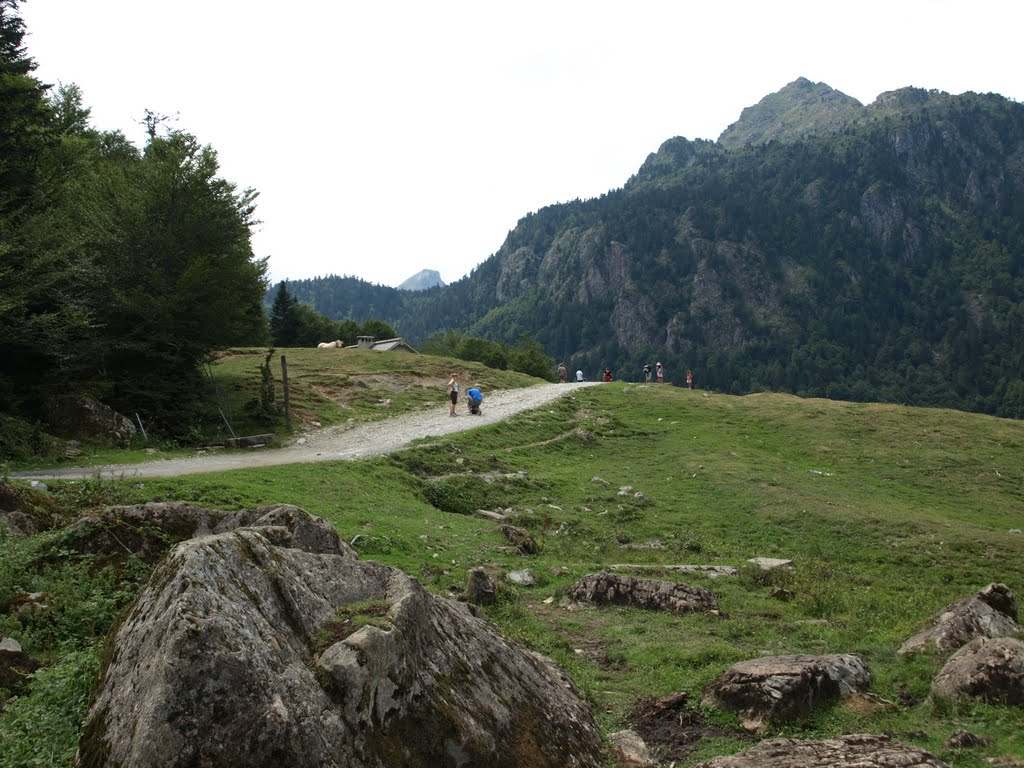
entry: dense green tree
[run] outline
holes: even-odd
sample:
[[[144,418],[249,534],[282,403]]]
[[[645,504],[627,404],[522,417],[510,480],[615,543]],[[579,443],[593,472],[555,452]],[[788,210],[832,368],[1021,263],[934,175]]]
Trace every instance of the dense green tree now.
[[[49,114],[45,98],[45,87],[31,75],[37,65],[28,57],[23,44],[25,30],[23,21],[18,14],[19,0],[0,0],[0,214],[9,219],[16,218],[30,210],[33,202],[37,197],[41,156],[52,143],[53,138],[49,128]]]
[[[43,416],[51,393],[89,389],[125,412],[142,412],[149,422],[181,432],[193,428],[203,394],[200,366],[215,347],[265,340],[265,318],[262,308],[266,263],[253,258],[248,234],[253,220],[255,192],[240,191],[217,175],[216,154],[183,131],[152,137],[142,153],[118,134],[102,134],[88,127],[89,112],[76,85],[60,86],[51,95],[31,74],[35,66],[22,47],[24,31],[15,0],[0,0],[0,381],[4,408],[33,418]]]
[[[463,337],[462,333],[450,330],[442,333],[435,333],[425,340],[420,347],[421,351],[427,354],[438,356],[452,357],[456,357],[456,350]]]
[[[269,318],[271,333],[275,345],[285,347],[309,347],[325,341],[341,340],[348,345],[355,344],[358,336],[370,336],[376,339],[392,338],[397,335],[391,326],[377,319],[370,319],[360,324],[349,318],[339,321],[327,317],[299,300],[289,289],[287,281],[281,281],[275,290]]]
[[[553,379],[555,365],[554,359],[545,353],[542,345],[528,333],[524,332],[510,354],[510,368],[540,378]]]
[[[23,408],[36,417],[47,393],[61,384],[65,367],[74,355],[75,343],[87,329],[91,318],[73,290],[83,272],[49,230],[47,215],[66,184],[55,161],[59,138],[52,125],[45,89],[31,74],[36,64],[27,56],[23,46],[24,27],[16,0],[0,0],[0,401],[9,411]]]
[[[131,195],[110,198],[119,230],[112,247],[102,249],[98,258],[104,273],[111,279],[108,301],[95,310],[104,328],[103,355],[112,404],[128,412],[145,411],[150,418],[175,431],[192,422],[200,406],[202,393],[200,367],[212,350],[225,345],[258,342],[265,333],[261,301],[265,288],[265,261],[253,258],[250,241],[255,195],[250,189],[238,192],[232,184],[217,176],[216,153],[185,132],[175,131],[150,140],[142,156],[119,167],[117,178],[130,186]]]
[[[298,300],[289,293],[287,281],[282,281],[275,291],[269,317],[269,324],[272,342],[275,346],[284,347],[291,347],[298,346],[298,340],[302,331]]]
[[[507,344],[492,341],[476,337],[463,337],[457,345],[453,354],[460,359],[478,361],[489,367],[502,370],[509,367],[510,357],[510,352]]]
[[[397,334],[394,329],[387,323],[379,319],[372,318],[365,321],[362,325],[360,335],[371,336],[376,340],[396,338]]]

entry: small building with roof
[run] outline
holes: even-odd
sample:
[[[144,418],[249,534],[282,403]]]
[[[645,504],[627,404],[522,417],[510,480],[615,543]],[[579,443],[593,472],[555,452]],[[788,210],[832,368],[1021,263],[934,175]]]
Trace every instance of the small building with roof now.
[[[368,349],[374,351],[384,352],[397,351],[418,354],[416,350],[401,337],[382,340],[376,340],[371,336],[357,336],[357,344],[346,347],[350,349]]]

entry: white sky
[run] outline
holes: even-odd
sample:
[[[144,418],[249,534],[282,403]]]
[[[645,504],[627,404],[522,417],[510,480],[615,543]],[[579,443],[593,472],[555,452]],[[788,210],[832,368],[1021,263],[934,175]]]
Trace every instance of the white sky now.
[[[622,185],[671,136],[715,139],[744,109],[801,76],[827,84],[867,104],[880,93],[909,85],[952,92],[993,92],[1024,101],[1020,45],[1024,6],[1019,0],[864,0],[858,2],[766,0],[518,0],[511,2],[416,0],[291,0],[290,4],[263,0],[22,0],[28,47],[41,81],[79,84],[98,130],[120,130],[142,146],[144,109],[179,117],[175,125],[217,149],[224,178],[260,192],[253,244],[257,256],[269,256],[272,281],[345,273],[392,286],[424,268],[438,269],[447,283],[456,280],[496,251],[520,217],[545,205],[596,196]]]

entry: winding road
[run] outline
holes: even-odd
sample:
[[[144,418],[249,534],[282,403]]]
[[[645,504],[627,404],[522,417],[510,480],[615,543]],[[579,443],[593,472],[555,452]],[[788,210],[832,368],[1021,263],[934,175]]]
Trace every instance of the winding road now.
[[[600,382],[544,384],[531,387],[496,392],[485,397],[482,417],[468,415],[462,407],[457,418],[449,416],[446,404],[393,417],[385,420],[352,426],[344,425],[322,429],[301,436],[287,446],[274,449],[261,448],[227,453],[214,453],[134,464],[84,466],[10,473],[10,478],[43,480],[100,478],[104,479],[170,477],[192,474],[288,464],[360,459],[388,454],[407,446],[415,439],[452,434],[505,419],[515,414],[547,404],[582,387],[592,386]]]

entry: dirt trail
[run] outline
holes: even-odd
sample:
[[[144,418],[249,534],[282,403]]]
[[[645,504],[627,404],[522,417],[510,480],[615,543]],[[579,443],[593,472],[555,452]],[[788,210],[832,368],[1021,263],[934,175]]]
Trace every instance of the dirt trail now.
[[[539,407],[581,387],[593,386],[597,381],[579,384],[546,384],[488,394],[485,398],[482,416],[471,416],[465,412],[464,402],[460,401],[459,416],[451,418],[444,404],[426,410],[412,412],[381,421],[351,427],[344,425],[328,428],[304,435],[305,443],[296,442],[278,449],[251,449],[241,452],[207,454],[184,458],[159,460],[139,464],[90,466],[10,473],[10,477],[22,479],[55,479],[165,477],[287,464],[358,459],[382,455],[401,449],[415,439],[449,434],[496,422],[523,411]]]

